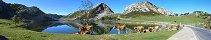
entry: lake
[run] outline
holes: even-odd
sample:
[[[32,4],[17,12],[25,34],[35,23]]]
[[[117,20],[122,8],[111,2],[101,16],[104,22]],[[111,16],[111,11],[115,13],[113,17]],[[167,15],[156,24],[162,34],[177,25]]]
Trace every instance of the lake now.
[[[65,25],[57,25],[59,26],[55,26],[49,27],[43,30],[42,32],[49,33],[54,33],[65,34],[69,34],[76,33],[80,30],[79,29],[71,26]]]
[[[74,26],[73,27],[71,23],[68,23],[71,21],[52,21],[50,22],[42,23],[38,23],[32,24],[26,27],[28,29],[35,31],[47,33],[64,34],[73,34],[79,32],[79,27]],[[93,26],[93,28],[91,32],[91,34],[95,35],[96,34],[118,34],[118,32],[121,34],[126,34],[126,30],[123,30],[119,31],[112,27],[107,27],[101,26],[105,24],[102,23],[91,23],[93,24],[89,24]]]

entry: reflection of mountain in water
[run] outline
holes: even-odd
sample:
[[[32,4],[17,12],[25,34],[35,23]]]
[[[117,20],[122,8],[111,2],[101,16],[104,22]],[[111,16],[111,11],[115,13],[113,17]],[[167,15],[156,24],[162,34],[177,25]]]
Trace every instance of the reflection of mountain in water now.
[[[76,21],[70,20],[72,21],[56,21],[41,23],[34,23],[30,24],[24,28],[26,28],[34,31],[42,32],[53,33],[62,33],[66,34],[69,33],[67,34],[75,33],[79,31],[78,29],[83,25],[87,25],[86,24],[82,24],[85,22],[82,21]],[[91,34],[106,34],[110,32],[112,27],[114,26],[115,23],[116,25],[115,21],[110,21],[112,20],[108,21],[100,21],[90,22],[88,23],[87,21],[87,24],[91,25],[92,27],[93,25],[93,28],[91,32]],[[71,30],[74,32],[69,31]],[[80,22],[84,22],[82,23]],[[63,30],[60,30],[61,29]]]
[[[126,29],[122,30],[120,30],[120,31],[118,30],[114,28],[115,27],[112,27],[109,33],[110,34],[118,34],[118,32],[119,31],[120,35],[121,34],[126,34],[127,32],[127,30]]]
[[[51,21],[53,22],[49,22],[37,23],[33,23],[29,24],[25,27],[23,28],[27,28],[27,29],[40,32],[45,29],[49,27],[61,25],[63,25],[65,24],[60,22],[62,21]]]
[[[71,34],[76,33],[80,30],[79,29],[71,26],[65,25],[59,25],[57,26],[49,27],[43,30],[42,32],[49,33],[56,33],[67,34]]]

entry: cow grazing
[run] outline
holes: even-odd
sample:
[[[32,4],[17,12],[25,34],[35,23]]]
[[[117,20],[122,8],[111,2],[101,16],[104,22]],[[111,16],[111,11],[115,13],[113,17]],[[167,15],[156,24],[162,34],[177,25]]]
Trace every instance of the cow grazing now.
[[[154,32],[158,31],[159,27],[160,26],[157,26],[153,27]]]
[[[138,27],[134,27],[134,30],[138,33],[144,32],[144,27],[142,26],[136,26]]]
[[[177,25],[168,25],[166,29],[170,31],[177,30]]]
[[[91,32],[92,26],[86,25],[84,26],[79,28],[79,34],[85,35],[86,34]]]
[[[114,27],[118,30],[123,30],[125,27],[125,25],[118,25]]]
[[[144,33],[149,32],[150,32],[149,29],[144,29],[143,33],[144,31]]]
[[[154,32],[154,31],[153,27],[148,27],[149,32]]]
[[[120,30],[124,30],[125,28],[125,24],[123,25],[118,25],[113,27],[118,30],[118,34],[120,34]]]

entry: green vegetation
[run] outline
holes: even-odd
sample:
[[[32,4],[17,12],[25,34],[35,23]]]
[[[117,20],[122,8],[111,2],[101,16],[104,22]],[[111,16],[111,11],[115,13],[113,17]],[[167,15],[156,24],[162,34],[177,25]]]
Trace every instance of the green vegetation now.
[[[175,23],[189,24],[197,23],[206,21],[206,20],[196,16],[193,14],[189,14],[191,15],[177,16],[164,16],[160,15],[154,16],[139,16],[132,18],[123,18],[125,19],[129,19],[127,20],[121,20],[118,22],[138,22],[149,21],[153,21],[164,22],[168,22],[172,23],[177,22]]]
[[[197,18],[198,17],[205,19],[207,21],[201,22],[204,24],[199,24],[196,26],[201,27],[207,29],[211,29],[211,14],[207,13],[208,12],[198,11],[194,11],[193,14],[197,14]]]
[[[19,23],[20,19],[21,18],[16,16],[18,15],[14,15],[14,17],[12,19],[13,22],[18,23]]]
[[[135,11],[125,14],[121,15],[121,17],[126,18],[130,18],[142,16],[149,16],[162,15],[160,13],[152,12],[154,11],[150,12],[144,12]]]

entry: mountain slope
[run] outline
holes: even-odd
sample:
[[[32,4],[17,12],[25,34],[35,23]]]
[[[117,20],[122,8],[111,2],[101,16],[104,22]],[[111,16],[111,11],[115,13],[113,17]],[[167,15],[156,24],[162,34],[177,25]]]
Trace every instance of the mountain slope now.
[[[8,19],[12,17],[13,17],[14,13],[15,14],[14,10],[10,9],[12,8],[8,6],[11,6],[1,0],[0,1],[0,18]]]
[[[43,22],[45,21],[56,20],[50,17],[38,8],[34,6],[30,7],[24,6],[26,5],[18,4],[14,4],[6,3],[1,0],[0,1],[0,9],[1,7],[0,12],[0,18],[12,19],[13,16],[16,16],[20,18],[19,20],[25,22]]]
[[[165,15],[175,15],[171,12],[166,10],[166,9],[158,7],[149,2],[137,2],[139,3],[135,3],[130,5],[125,8],[125,12],[123,13],[127,14],[134,11],[143,12],[154,12],[150,14],[157,13]]]
[[[63,18],[68,18],[77,19],[75,20],[80,19],[90,19],[97,20],[102,18],[103,17],[112,15],[114,13],[107,5],[103,3],[99,3],[99,4],[96,5],[98,6],[95,6],[92,8],[88,10],[79,10],[73,13],[68,15],[69,16],[67,16]]]
[[[63,15],[52,14],[48,14],[46,15],[52,18],[57,19],[64,17]]]

